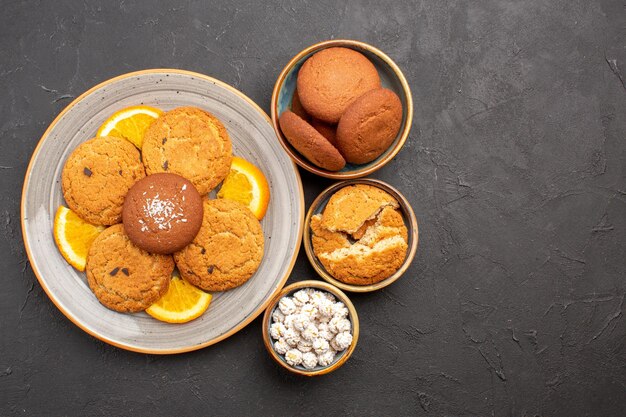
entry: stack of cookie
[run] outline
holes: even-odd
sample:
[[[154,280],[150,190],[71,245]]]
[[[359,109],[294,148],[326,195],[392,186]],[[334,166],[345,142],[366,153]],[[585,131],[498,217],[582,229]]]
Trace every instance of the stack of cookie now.
[[[298,73],[297,88],[293,96],[291,109],[281,113],[279,120],[281,131],[292,146],[311,162],[321,168],[331,171],[341,170],[347,163],[356,164],[367,164],[379,157],[392,144],[400,129],[402,121],[402,104],[398,96],[392,91],[381,87],[381,80],[375,67],[369,59],[362,54],[352,49],[341,47],[331,47],[317,52],[305,61]]]
[[[144,136],[141,152],[127,140],[114,137],[97,137],[82,143],[68,158],[62,171],[62,191],[68,206],[84,220],[95,225],[109,226],[93,242],[87,254],[86,273],[89,286],[102,304],[111,309],[122,312],[144,311],[167,292],[175,264],[184,280],[206,291],[225,291],[245,283],[260,265],[264,250],[263,232],[259,221],[247,206],[234,201],[209,199],[207,195],[229,174],[232,156],[232,145],[225,127],[216,117],[198,108],[182,107],[164,113],[150,125]]]

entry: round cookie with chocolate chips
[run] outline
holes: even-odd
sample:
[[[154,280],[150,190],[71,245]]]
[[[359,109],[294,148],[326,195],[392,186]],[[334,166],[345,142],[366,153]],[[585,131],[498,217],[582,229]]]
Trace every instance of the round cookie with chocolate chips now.
[[[300,100],[304,108],[311,116],[329,123],[337,123],[347,107],[360,96],[370,90],[380,88],[381,84],[380,78],[376,69],[372,62],[362,54],[352,49],[341,47],[331,47],[317,52],[305,61],[298,73],[297,88]]]
[[[63,195],[69,207],[87,222],[98,225],[111,225],[121,221],[124,198],[127,192],[134,183],[146,175],[137,149],[127,140],[115,137],[96,137],[81,144],[72,152],[66,161],[61,174]]]
[[[86,273],[89,286],[101,303],[108,308],[120,312],[136,312],[144,310],[164,295],[168,290],[172,272],[174,268],[174,262],[171,256],[165,255],[151,254],[135,246],[126,235],[122,223],[110,227],[103,231],[94,241],[89,250],[86,267]]]
[[[229,173],[232,156],[232,145],[228,134],[224,126],[219,119],[209,113],[194,107],[180,107],[163,114],[150,125],[145,134],[142,149],[142,155],[147,174],[165,172],[178,174],[192,182],[201,195],[205,195],[218,185]]]
[[[179,175],[168,173],[159,173],[150,175],[136,182],[127,193],[123,208],[123,222],[125,230],[131,241],[140,248],[152,253],[167,254],[175,252],[181,249],[191,242],[198,232],[201,226],[203,209],[201,197],[191,182]]]
[[[192,284],[206,291],[225,291],[242,285],[255,273],[261,262],[264,251],[264,241],[263,232],[259,221],[248,208],[237,202],[224,199],[204,200],[204,209],[202,225],[199,232],[192,243],[173,255],[182,277]]]
[[[337,129],[336,138],[337,146],[348,162],[356,164],[363,164],[373,161],[389,148],[396,137],[401,126],[403,114],[401,101],[393,91],[381,88],[367,92],[352,103],[341,117]]]

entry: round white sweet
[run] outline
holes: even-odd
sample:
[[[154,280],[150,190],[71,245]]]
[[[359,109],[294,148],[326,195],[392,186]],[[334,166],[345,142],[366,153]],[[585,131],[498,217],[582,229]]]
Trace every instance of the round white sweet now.
[[[295,315],[293,314],[289,314],[291,315],[286,315],[283,321],[283,324],[288,328],[293,328],[293,322]]]
[[[285,354],[285,359],[288,364],[292,366],[294,366],[298,365],[302,363],[302,359],[303,353],[296,349],[289,349]]]
[[[285,341],[283,338],[280,339],[274,343],[274,348],[277,353],[283,355],[288,351],[290,347],[289,346]]]
[[[319,333],[318,329],[313,323],[309,324],[305,330],[301,332],[301,336],[303,340],[304,339],[308,341],[312,341],[319,337]]]
[[[335,296],[332,294],[328,292],[323,292],[324,296],[330,301],[333,303],[336,301]]]
[[[293,324],[293,328],[298,331],[301,332],[310,324],[310,320],[309,317],[301,313],[296,313],[298,314],[294,314]]]
[[[284,335],[287,330],[287,329],[283,323],[278,322],[274,323],[270,326],[270,334],[273,339],[277,340],[284,336]]]
[[[285,317],[285,315],[279,310],[281,309],[275,309],[272,314],[272,319],[274,322],[281,323],[284,321]]]
[[[327,351],[330,347],[329,343],[326,339],[320,338],[316,338],[313,342],[312,346],[315,353],[319,355]]]
[[[282,313],[286,315],[293,314],[296,310],[296,306],[294,302],[291,298],[287,297],[283,297],[279,302],[279,308]]]
[[[351,327],[351,324],[349,320],[345,318],[337,317],[333,317],[328,324],[329,326],[329,330],[334,333],[337,333],[346,331],[350,331]]]
[[[348,332],[341,332],[336,335],[334,339],[330,343],[332,348],[337,351],[341,351],[348,348],[352,342],[352,335]]]
[[[303,305],[309,301],[309,294],[305,291],[307,290],[300,290],[296,292],[293,295],[294,302],[298,303],[299,305]]]
[[[318,362],[318,360],[317,355],[312,352],[307,352],[302,355],[302,364],[304,368],[308,369],[312,369],[316,367]]]
[[[318,308],[312,304],[310,303],[306,303],[301,306],[300,310],[300,314],[307,316],[310,320],[314,320],[318,315]]]
[[[307,340],[301,339],[297,344],[297,349],[304,353],[309,352],[312,350],[312,342]]]
[[[321,366],[326,366],[330,365],[333,361],[335,357],[335,351],[331,349],[330,349],[320,354],[319,354],[317,358],[318,360],[318,364]]]
[[[297,331],[296,331],[292,328],[288,328],[290,329],[287,329],[284,335],[284,340],[285,338],[286,343],[293,347],[297,345],[297,344],[300,340],[300,337]]]
[[[320,291],[315,290],[310,296],[310,300],[309,302],[314,305],[317,305],[320,299],[326,299],[325,293]]]
[[[317,308],[319,312],[320,315],[326,317],[332,317],[334,312],[333,307],[333,303],[327,299],[323,298],[317,301]]]
[[[344,318],[348,316],[349,312],[348,308],[345,306],[343,302],[340,301],[333,304],[333,316],[336,317],[344,317]]]

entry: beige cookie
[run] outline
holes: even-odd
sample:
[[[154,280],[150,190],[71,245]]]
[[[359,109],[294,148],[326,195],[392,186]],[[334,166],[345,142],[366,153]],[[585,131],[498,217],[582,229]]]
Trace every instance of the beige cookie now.
[[[260,264],[264,253],[264,238],[262,229],[258,220],[248,208],[237,202],[224,199],[204,200],[204,211],[202,225],[192,243],[174,255],[175,261],[182,276],[191,283],[206,291],[225,291],[240,286],[253,276]]]
[[[96,137],[81,144],[72,152],[66,161],[62,173],[62,191],[69,208],[89,223],[100,225],[110,225],[121,222],[123,204],[126,193],[135,182],[145,176],[144,168],[141,162],[139,151],[127,140],[114,137]]]
[[[103,231],[94,241],[89,250],[86,267],[86,273],[89,286],[101,303],[110,309],[121,312],[135,312],[144,310],[164,295],[168,290],[172,272],[174,268],[174,262],[171,256],[152,254],[140,249],[133,244],[125,233],[123,225],[119,224],[110,227]]]
[[[163,172],[175,173],[191,181],[201,195],[205,195],[218,185],[229,173],[232,156],[232,146],[228,133],[219,119],[209,113],[195,107],[180,107],[165,113],[152,123],[145,133],[142,149],[142,157],[148,174]]]
[[[391,195],[377,187],[365,184],[357,184],[344,187],[332,195],[323,213],[322,220],[322,226],[327,229],[333,231],[342,231],[351,234],[356,233],[366,221],[374,218],[384,207],[389,206],[396,208],[400,205]]]

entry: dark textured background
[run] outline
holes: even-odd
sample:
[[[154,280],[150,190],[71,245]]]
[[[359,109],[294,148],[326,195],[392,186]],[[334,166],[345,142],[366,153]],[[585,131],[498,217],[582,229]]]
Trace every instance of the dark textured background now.
[[[0,249],[0,415],[51,416],[185,415],[526,416],[623,416],[626,412],[626,304],[626,6],[623,1],[553,0],[374,2],[228,2],[50,1],[3,1],[0,16]],[[193,353],[164,357],[136,354],[108,346],[78,329],[53,306],[34,277],[21,242],[19,198],[28,159],[45,128],[71,99],[97,83],[125,72],[154,67],[173,67],[202,72],[234,85],[267,110],[274,82],[283,65],[303,47],[328,38],[351,38],[369,42],[387,52],[404,71],[415,97],[415,118],[409,141],[394,161],[373,176],[399,187],[411,201],[420,222],[420,245],[415,261],[403,279],[380,292],[352,296],[362,321],[360,342],[351,361],[332,375],[311,380],[293,376],[278,368],[264,351],[258,319],[238,334],[217,345]],[[331,182],[303,173],[307,204]],[[302,250],[290,281],[315,277]]]

